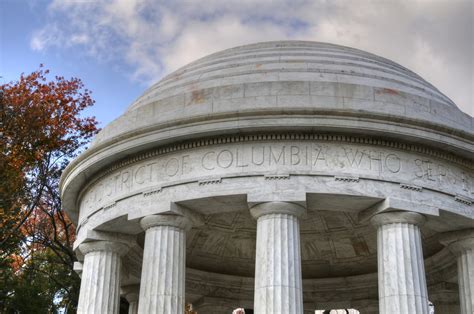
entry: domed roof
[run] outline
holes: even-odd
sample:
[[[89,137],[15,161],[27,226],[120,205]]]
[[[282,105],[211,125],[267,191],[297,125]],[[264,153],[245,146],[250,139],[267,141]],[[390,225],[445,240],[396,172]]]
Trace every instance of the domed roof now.
[[[448,151],[469,159],[474,155],[474,127],[473,118],[459,110],[451,100],[415,73],[389,60],[361,50],[325,43],[297,41],[280,41],[252,44],[221,51],[195,61],[172,73],[150,88],[130,106],[126,112],[108,125],[98,134],[90,147],[67,167],[62,178],[61,185],[64,204],[75,204],[77,193],[88,180],[101,170],[123,159],[144,151],[181,141],[232,134],[290,132],[303,132],[359,135],[425,145]]]
[[[151,87],[129,107],[126,113],[105,127],[97,137],[93,145],[101,145],[138,132],[167,128],[191,123],[216,121],[224,117],[233,117],[239,119],[243,116],[258,115],[264,118],[281,114],[297,116],[302,114],[323,117],[343,116],[358,119],[366,118],[411,124],[450,133],[467,133],[472,136],[472,117],[460,111],[453,102],[432,85],[410,70],[387,59],[357,49],[325,43],[300,41],[279,41],[252,44],[234,48],[215,53],[191,63],[172,73]],[[342,126],[335,123],[331,127],[349,127],[343,120]],[[194,130],[186,135],[197,135]],[[286,125],[290,128],[302,125]]]
[[[185,66],[166,77],[151,87],[129,107],[130,111],[150,103],[163,100],[181,94],[187,94],[190,90],[209,89],[224,86],[235,86],[244,83],[248,84],[266,82],[315,82],[303,90],[296,91],[297,94],[318,95],[318,89],[322,88],[325,82],[358,85],[391,90],[390,94],[396,94],[400,92],[437,101],[449,107],[455,106],[451,100],[440,92],[432,85],[413,72],[404,67],[389,60],[361,50],[327,43],[295,41],[278,41],[247,45],[221,51],[200,59]],[[262,96],[292,94],[278,89],[279,84],[273,84],[273,90]],[[224,95],[213,94],[213,100],[223,98]],[[241,97],[256,95],[246,93],[242,90]],[[348,95],[343,96],[359,98],[363,95]],[[326,91],[331,96],[337,96]],[[322,87],[317,87],[321,83]]]

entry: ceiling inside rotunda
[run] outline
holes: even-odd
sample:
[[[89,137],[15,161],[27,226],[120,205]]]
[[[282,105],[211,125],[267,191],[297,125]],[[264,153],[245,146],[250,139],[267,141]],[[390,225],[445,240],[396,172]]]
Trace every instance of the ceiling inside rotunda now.
[[[300,220],[302,263],[303,278],[320,278],[350,276],[375,272],[377,268],[376,253],[376,229],[367,223],[359,223],[357,219],[357,213],[353,213],[338,211],[318,210],[308,212],[307,216]],[[205,225],[193,229],[188,233],[187,242],[187,267],[217,273],[250,277],[254,276],[256,237],[256,222],[247,211],[236,211],[205,216]],[[425,255],[432,255],[440,249],[437,241],[432,241],[435,234],[426,229],[422,229],[424,240]]]

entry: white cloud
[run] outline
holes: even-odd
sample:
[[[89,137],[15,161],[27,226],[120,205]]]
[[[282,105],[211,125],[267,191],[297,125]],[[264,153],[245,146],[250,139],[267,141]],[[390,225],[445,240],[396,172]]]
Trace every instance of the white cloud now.
[[[211,21],[197,21],[192,23],[186,30],[182,32],[178,38],[165,48],[162,59],[168,70],[174,70],[181,66],[206,55],[220,50],[238,45],[260,41],[269,40],[276,40],[287,37],[284,28],[268,23],[260,23],[256,26],[251,23],[242,23],[238,18],[231,16],[223,16]],[[255,27],[258,27],[258,32],[255,31]]]
[[[44,27],[36,32],[31,41],[31,47],[36,50],[43,50],[52,47],[73,47],[79,45],[90,55],[105,61],[122,61],[135,68],[130,77],[150,84],[170,71],[207,54],[223,49],[251,42],[284,39],[301,39],[332,42],[369,51],[391,59],[413,70],[432,83],[456,102],[461,109],[474,116],[474,73],[473,2],[469,0],[362,0],[358,1],[336,0],[296,0],[290,1],[276,0],[206,0],[159,1],[149,0],[54,0],[49,9],[50,14]]]
[[[89,39],[89,35],[85,34],[73,34],[75,35],[71,36],[70,41],[71,45],[73,45],[88,44],[90,37]]]
[[[34,50],[39,51],[44,50],[44,49],[46,45],[44,35],[41,34],[41,32],[36,32],[30,43],[31,48]]]
[[[52,23],[53,24],[48,24],[48,26],[42,29],[35,32],[31,41],[30,45],[32,49],[38,51],[42,51],[48,47],[57,46],[63,41],[60,37],[59,39],[60,34],[56,24]]]

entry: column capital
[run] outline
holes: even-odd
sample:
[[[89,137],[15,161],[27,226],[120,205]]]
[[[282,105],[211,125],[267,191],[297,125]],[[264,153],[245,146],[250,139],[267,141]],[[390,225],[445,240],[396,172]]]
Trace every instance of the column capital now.
[[[256,219],[262,216],[270,214],[284,214],[293,215],[297,217],[303,216],[306,212],[306,208],[301,205],[295,203],[287,202],[266,202],[257,204],[250,208],[250,212],[252,216]]]
[[[443,234],[440,240],[441,243],[449,248],[454,254],[459,255],[466,251],[474,248],[474,229],[466,229],[462,230],[448,232]]]
[[[396,223],[402,223],[413,224],[418,226],[422,226],[426,220],[424,216],[418,213],[405,211],[396,211],[392,212],[385,212],[374,215],[370,220],[373,225],[377,227],[384,225]]]
[[[191,229],[192,223],[190,219],[185,216],[178,215],[172,214],[158,214],[156,215],[152,215],[144,217],[140,221],[141,226],[145,231],[150,228],[160,226],[170,226],[186,230],[187,231]]]
[[[124,255],[129,251],[129,246],[123,243],[110,241],[90,241],[92,242],[87,242],[80,244],[78,248],[83,255],[87,255],[88,253],[100,251],[105,251],[117,253],[120,257]]]

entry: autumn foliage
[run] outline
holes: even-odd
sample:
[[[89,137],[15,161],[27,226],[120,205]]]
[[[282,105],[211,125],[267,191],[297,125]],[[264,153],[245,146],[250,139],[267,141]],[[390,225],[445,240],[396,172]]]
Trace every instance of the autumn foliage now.
[[[71,159],[77,156],[97,131],[97,123],[94,117],[83,117],[84,110],[94,104],[90,91],[86,89],[80,79],[74,78],[68,79],[58,76],[49,81],[47,70],[40,69],[28,75],[21,75],[18,81],[0,85],[0,143],[2,150],[0,163],[0,312],[41,313],[52,312],[56,307],[73,311],[77,300],[79,279],[72,269],[75,258],[72,248],[75,232],[74,226],[62,210],[58,186],[61,173]],[[32,294],[36,296],[35,302],[27,300]]]

